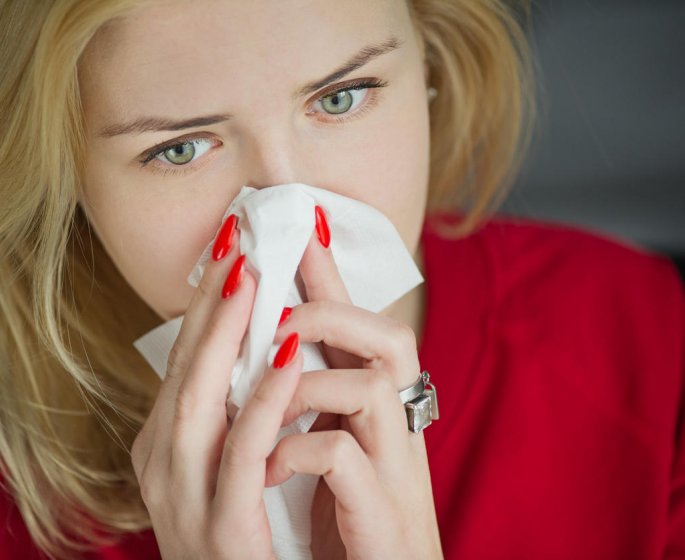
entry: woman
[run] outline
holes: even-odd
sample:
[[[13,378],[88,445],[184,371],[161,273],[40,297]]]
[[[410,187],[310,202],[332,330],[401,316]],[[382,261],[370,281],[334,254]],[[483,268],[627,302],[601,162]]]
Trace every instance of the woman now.
[[[67,0],[31,3],[15,0],[2,5],[2,236],[2,396],[0,440],[8,530],[0,538],[0,558],[26,558],[39,549],[58,558],[270,558],[274,554],[261,492],[298,472],[322,475],[312,511],[312,554],[318,558],[672,558],[685,554],[685,453],[683,449],[683,292],[674,270],[664,259],[570,228],[491,217],[518,164],[530,124],[530,67],[523,33],[510,9],[498,0],[392,0],[335,2]],[[275,340],[281,347],[254,394],[230,427],[224,405],[230,371],[248,322],[256,283],[240,258],[234,221],[220,222],[224,211],[243,184],[259,188],[291,182],[304,182],[371,204],[392,220],[427,281],[379,316],[351,305],[328,246],[325,207],[300,265],[309,301],[285,314]],[[186,315],[162,385],[130,344],[156,324],[182,314]],[[410,385],[425,368],[440,393],[440,419],[418,434],[410,432],[396,393]],[[332,369],[301,376],[300,342],[323,341]],[[285,439],[270,452],[278,428],[309,408],[322,412],[310,433]],[[223,232],[197,291],[184,281],[196,258],[221,225]]]

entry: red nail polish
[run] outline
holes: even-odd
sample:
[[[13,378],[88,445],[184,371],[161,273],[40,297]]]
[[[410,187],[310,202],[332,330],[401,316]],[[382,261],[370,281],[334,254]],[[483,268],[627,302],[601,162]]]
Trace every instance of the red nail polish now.
[[[212,255],[213,261],[219,261],[230,251],[238,219],[235,214],[231,214],[225,221],[218,235],[213,247]]]
[[[292,308],[290,307],[284,307],[279,321],[278,326],[279,326],[286,321],[291,314],[292,312]]]
[[[315,208],[316,228],[317,235],[319,240],[323,247],[328,248],[330,243],[330,232],[325,215],[324,211],[318,204]]]
[[[299,346],[299,338],[298,333],[295,332],[288,336],[282,344],[274,358],[273,365],[274,368],[279,369],[290,363],[297,353]]]
[[[222,298],[226,298],[233,293],[239,284],[242,277],[243,269],[244,269],[245,255],[241,255],[235,262],[225,281],[222,291]]]

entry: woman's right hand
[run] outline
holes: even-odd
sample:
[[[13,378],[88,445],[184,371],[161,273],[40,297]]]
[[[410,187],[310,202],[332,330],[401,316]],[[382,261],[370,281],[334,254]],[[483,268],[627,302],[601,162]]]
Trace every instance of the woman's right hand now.
[[[298,383],[302,366],[302,356],[296,343],[293,356],[280,368],[269,367],[252,395],[230,426],[226,414],[226,397],[230,387],[230,377],[250,318],[256,287],[255,278],[243,269],[233,292],[226,298],[222,297],[227,278],[239,268],[238,231],[235,227],[230,251],[218,262],[210,259],[185,315],[180,332],[169,357],[167,371],[151,413],[132,445],[132,462],[162,555],[165,560],[194,558],[223,559],[249,558],[258,560],[274,558],[269,524],[263,500],[266,461]]]

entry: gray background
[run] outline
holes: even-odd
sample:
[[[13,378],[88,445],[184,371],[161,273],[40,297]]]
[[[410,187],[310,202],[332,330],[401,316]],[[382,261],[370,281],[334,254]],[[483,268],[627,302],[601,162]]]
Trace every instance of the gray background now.
[[[536,55],[539,105],[538,125],[528,159],[503,209],[503,213],[540,218],[579,225],[587,229],[627,239],[654,251],[669,255],[681,265],[685,252],[685,0],[658,1],[608,0],[595,2],[587,0],[548,0],[535,2],[531,40]]]

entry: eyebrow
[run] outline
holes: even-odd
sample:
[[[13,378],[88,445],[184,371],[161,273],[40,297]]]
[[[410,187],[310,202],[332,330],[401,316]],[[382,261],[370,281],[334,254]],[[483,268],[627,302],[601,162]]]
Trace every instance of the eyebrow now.
[[[394,36],[381,43],[368,45],[363,48],[343,65],[322,79],[317,81],[311,82],[302,87],[295,95],[296,97],[306,95],[315,91],[339,79],[370,62],[370,61],[383,54],[387,53],[400,47],[402,42]]]
[[[138,134],[146,132],[161,131],[176,131],[191,128],[205,126],[226,121],[230,119],[232,115],[224,114],[197,117],[181,120],[175,120],[167,118],[151,117],[138,118],[133,121],[123,124],[115,124],[104,127],[97,135],[104,138],[125,134]]]
[[[97,136],[107,138],[124,134],[139,134],[147,132],[168,131],[176,131],[220,123],[232,119],[232,114],[217,114],[180,120],[158,117],[141,117],[127,123],[109,125],[100,130]],[[402,45],[402,41],[393,36],[381,43],[367,45],[340,67],[322,79],[308,83],[299,89],[295,94],[295,98],[309,94],[343,77],[368,63],[379,56],[397,49]]]

